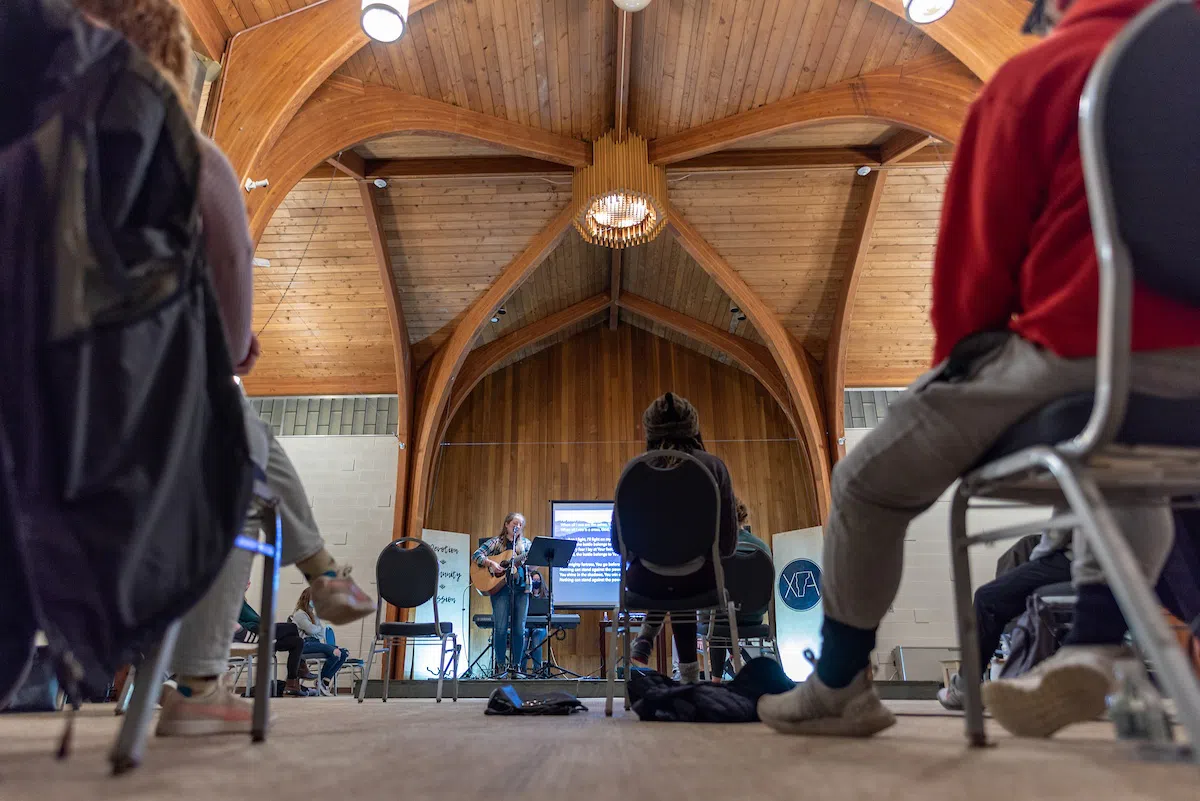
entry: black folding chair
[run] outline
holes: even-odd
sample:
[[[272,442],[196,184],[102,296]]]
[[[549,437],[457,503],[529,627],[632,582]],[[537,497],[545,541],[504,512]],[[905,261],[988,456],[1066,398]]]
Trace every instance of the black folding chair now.
[[[721,611],[726,615],[732,638],[738,640],[736,609],[727,592],[718,543],[721,514],[721,500],[716,480],[704,464],[691,454],[674,450],[654,450],[640,455],[627,464],[618,482],[615,494],[614,513],[620,558],[619,600],[614,619],[620,622],[628,611],[651,611],[695,615],[698,623],[703,612]],[[626,586],[628,563],[635,557],[663,567],[677,567],[707,559],[712,559],[716,581],[713,590],[698,596],[682,598],[650,598],[630,592]],[[610,639],[606,715],[612,716],[616,669],[616,635]],[[625,626],[623,637],[623,660],[628,670],[630,651],[629,626]],[[625,708],[629,710],[628,680],[625,684]],[[741,668],[740,653],[734,652],[736,670]]]
[[[441,622],[438,614],[437,593],[440,572],[437,556],[428,544],[416,538],[402,538],[389,543],[378,556],[376,567],[378,597],[373,642],[368,652],[358,695],[359,704],[364,701],[372,664],[376,653],[384,653],[383,669],[384,685],[382,701],[389,700],[391,648],[397,643],[407,641],[427,642],[436,641],[441,647],[436,698],[441,703],[444,677],[448,668],[453,667],[454,701],[458,701],[457,637],[450,622]],[[381,619],[385,601],[398,609],[415,608],[432,599],[433,622],[388,622]]]
[[[775,659],[780,659],[775,623],[774,584],[776,578],[774,564],[770,554],[758,548],[748,550],[740,550],[723,562],[726,584],[731,599],[741,613],[743,620],[738,627],[738,640],[734,641],[729,627],[723,620],[717,621],[715,610],[710,613],[709,620],[698,629],[704,644],[703,652],[707,658],[707,674],[710,678],[724,675],[725,665],[713,663],[713,648],[723,647],[740,654],[742,644],[749,645],[765,650],[769,647]],[[747,614],[766,609],[766,620],[750,626],[743,621]]]
[[[1200,83],[1200,14],[1190,0],[1161,0],[1140,14],[1111,42],[1091,72],[1080,103],[1080,141],[1089,207],[1099,265],[1100,295],[1096,391],[1059,399],[1012,428],[975,471],[964,477],[951,504],[951,548],[963,676],[981,676],[967,550],[971,545],[1017,537],[1047,528],[1073,528],[1090,544],[1141,648],[1151,660],[1193,744],[1200,743],[1200,682],[1161,614],[1158,601],[1112,516],[1110,506],[1160,505],[1200,489],[1200,398],[1172,399],[1130,393],[1132,279],[1178,300],[1200,306],[1200,106],[1195,92]],[[968,536],[965,517],[972,497],[1065,505],[1051,520]],[[986,744],[979,683],[965,682],[967,737],[974,746]]]

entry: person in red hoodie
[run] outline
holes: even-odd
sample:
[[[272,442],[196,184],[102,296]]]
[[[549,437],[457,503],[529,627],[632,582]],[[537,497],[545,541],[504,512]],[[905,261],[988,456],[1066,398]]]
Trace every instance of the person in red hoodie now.
[[[1047,40],[1016,56],[998,70],[973,103],[960,138],[947,185],[933,272],[934,368],[916,381],[876,427],[833,471],[831,511],[825,527],[822,652],[811,677],[792,691],[760,699],[759,716],[775,730],[796,734],[870,736],[895,723],[872,686],[870,659],[878,626],[895,598],[901,579],[904,538],[909,523],[982,458],[1005,431],[1033,411],[1060,397],[1094,387],[1098,308],[1098,271],[1088,212],[1078,138],[1078,105],[1088,74],[1107,43],[1152,0],[1039,0],[1033,17],[1055,27]],[[1078,537],[1072,576],[1078,590],[1077,622],[1064,649],[1023,681],[989,683],[985,697],[994,716],[1013,733],[1046,736],[1069,723],[1101,713],[1126,623],[1087,545]],[[1175,397],[1200,396],[1200,310],[1134,286],[1131,383],[1137,392]],[[1168,508],[1113,509],[1146,575],[1158,576],[1174,534]]]

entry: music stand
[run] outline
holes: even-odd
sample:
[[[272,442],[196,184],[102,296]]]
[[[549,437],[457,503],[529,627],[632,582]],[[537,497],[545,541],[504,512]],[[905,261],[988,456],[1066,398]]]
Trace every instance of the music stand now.
[[[539,536],[534,539],[526,559],[526,566],[546,567],[550,569],[546,578],[547,596],[548,602],[546,616],[547,640],[546,638],[547,658],[543,660],[543,676],[550,679],[552,671],[554,677],[568,676],[580,678],[579,674],[561,667],[555,662],[552,647],[550,643],[554,607],[553,598],[553,569],[567,567],[578,542],[574,540]]]

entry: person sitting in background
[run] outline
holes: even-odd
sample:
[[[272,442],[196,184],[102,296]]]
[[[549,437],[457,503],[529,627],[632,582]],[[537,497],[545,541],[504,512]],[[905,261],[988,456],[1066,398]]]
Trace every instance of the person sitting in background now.
[[[1062,397],[1093,390],[1096,379],[1099,278],[1079,145],[1078,113],[1083,87],[1104,46],[1152,0],[1040,0],[1033,11],[1061,21],[1048,40],[1019,53],[1000,68],[975,98],[963,127],[946,188],[932,275],[933,369],[917,379],[860,444],[837,463],[832,478],[832,499],[824,531],[822,650],[813,675],[793,691],[759,699],[759,716],[778,732],[869,737],[896,722],[873,687],[870,660],[878,628],[900,588],[907,525],[984,457],[1003,434],[1031,413]],[[1014,734],[1045,736],[1072,722],[1094,718],[1103,710],[1127,624],[1086,540],[1078,538],[1072,570],[1078,598],[1074,625],[1064,646],[1029,674],[985,684],[985,700],[994,718]],[[1133,282],[1130,381],[1132,392],[1180,398],[1200,395],[1200,310]],[[1166,502],[1152,506],[1110,508],[1143,574],[1154,582],[1170,549],[1174,530]]]
[[[738,528],[737,545],[733,559],[759,551],[771,556],[770,548],[760,539],[752,533],[749,520],[749,508],[738,498],[736,504]],[[711,668],[714,680],[724,679],[729,650],[723,646],[712,646],[711,651]],[[759,610],[739,609],[736,618],[739,629],[744,626],[762,626],[768,607]]]
[[[736,502],[728,469],[720,459],[705,451],[697,410],[685,399],[669,392],[651,403],[642,416],[647,450],[677,450],[692,455],[706,467],[716,480],[720,500],[719,551],[723,559],[733,555],[737,544]],[[665,567],[647,563],[631,553],[626,575],[628,589],[649,598],[691,597],[710,592],[717,583],[711,558],[705,558],[699,566],[688,568]],[[685,683],[699,682],[699,665],[697,657],[697,628],[694,619],[672,619],[672,633],[679,662],[680,680]],[[663,611],[649,611],[631,650],[631,659],[636,666],[647,668],[654,642],[667,616]],[[612,546],[615,552],[620,552],[615,511],[611,527]]]
[[[184,616],[172,668],[178,676],[179,697],[164,709],[156,729],[159,735],[220,733],[251,730],[252,706],[221,681],[229,658],[229,626],[251,568],[252,553],[235,549],[205,596]],[[261,351],[251,326],[253,290],[252,264],[253,250],[241,188],[232,166],[212,140],[196,133],[201,162],[197,201],[203,226],[203,248],[231,359],[239,376],[251,372]],[[278,499],[283,525],[283,564],[296,564],[314,591],[314,603],[326,619],[341,625],[371,614],[375,605],[349,575],[349,566],[339,565],[325,548],[296,471],[270,431],[243,400],[247,436],[256,465],[265,465],[267,483]],[[116,30],[144,53],[173,88],[183,108],[191,109],[190,93],[194,60],[187,24],[178,6],[171,0],[73,0],[90,23]],[[298,631],[292,628],[286,642],[301,644]]]
[[[1042,587],[1071,581],[1071,531],[1055,531],[1044,533],[1027,560],[1006,571],[998,572],[995,578],[977,589],[974,596],[974,610],[976,618],[980,658],[983,673],[978,680],[986,678],[990,662],[998,646],[1006,625],[1024,612],[1029,596]],[[965,702],[962,676],[956,673],[951,679],[950,685],[938,690],[938,700],[946,709],[963,710]]]
[[[349,653],[345,648],[329,645],[326,641],[326,624],[316,613],[312,600],[311,588],[305,588],[299,597],[290,619],[304,637],[302,655],[317,655],[325,657],[317,689],[324,696],[333,696],[332,683],[338,672],[349,657]]]
[[[541,671],[544,661],[542,647],[549,634],[545,626],[529,629],[529,658],[525,660],[521,668],[523,672],[532,659],[532,673],[537,674]],[[530,569],[530,599],[540,599],[546,597],[545,587],[540,571]]]
[[[274,633],[275,652],[287,652],[285,695],[304,697],[315,695],[316,691],[310,691],[301,684],[301,679],[315,678],[303,662],[304,639],[294,622],[275,622]],[[237,623],[238,627],[233,638],[235,642],[246,642],[255,641],[262,636],[260,616],[244,597]]]

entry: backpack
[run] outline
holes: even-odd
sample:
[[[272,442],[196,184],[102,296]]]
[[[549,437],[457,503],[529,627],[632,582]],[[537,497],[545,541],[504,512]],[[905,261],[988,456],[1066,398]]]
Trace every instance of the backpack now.
[[[35,630],[45,632],[56,670],[74,707],[83,693],[100,693],[118,668],[143,650],[205,593],[231,550],[253,486],[241,406],[203,251],[197,195],[200,155],[194,131],[173,90],[143,55],[115,31],[90,26],[67,0],[4,0],[0,9],[0,552],[0,602],[7,624],[0,631],[0,708],[29,665]]]
[[[1059,620],[1052,609],[1038,596],[1030,595],[1027,600],[1026,611],[1018,617],[1012,630],[1009,652],[1000,676],[1007,679],[1023,675],[1057,651],[1069,628],[1064,622]]]

